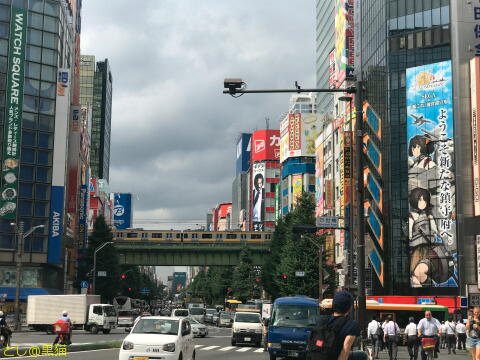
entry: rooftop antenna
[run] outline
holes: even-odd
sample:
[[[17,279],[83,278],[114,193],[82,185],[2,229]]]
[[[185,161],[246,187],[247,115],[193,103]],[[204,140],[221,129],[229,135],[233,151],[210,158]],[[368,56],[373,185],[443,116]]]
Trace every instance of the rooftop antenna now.
[[[266,127],[267,131],[269,128],[270,118],[269,117],[265,117]]]

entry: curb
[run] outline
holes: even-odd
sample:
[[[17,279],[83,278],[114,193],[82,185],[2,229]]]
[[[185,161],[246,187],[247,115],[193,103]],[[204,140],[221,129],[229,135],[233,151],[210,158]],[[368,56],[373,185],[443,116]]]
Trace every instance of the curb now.
[[[80,344],[74,344],[67,346],[67,353],[83,351],[116,348],[120,348],[123,341],[115,340],[116,341],[100,342],[96,343]],[[33,345],[29,347],[15,347],[10,348],[7,355],[5,349],[0,349],[0,358],[7,358],[11,357],[18,356],[17,351],[24,356],[36,356],[28,353],[29,349],[33,348],[37,345]],[[37,356],[42,355],[42,345],[38,345],[39,353],[37,353]],[[52,356],[55,354],[51,354]]]

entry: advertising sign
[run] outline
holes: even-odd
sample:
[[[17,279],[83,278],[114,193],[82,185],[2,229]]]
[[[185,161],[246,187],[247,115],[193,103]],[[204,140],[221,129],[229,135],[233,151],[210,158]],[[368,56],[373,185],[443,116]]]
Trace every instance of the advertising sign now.
[[[325,204],[324,208],[328,210],[334,209],[334,181],[330,179],[329,180],[325,180]]]
[[[293,207],[294,209],[296,207],[298,199],[301,195],[303,191],[303,176],[301,175],[293,175],[292,178],[292,182],[293,192],[292,190],[293,197],[292,201]]]
[[[473,179],[474,213],[475,217],[480,215],[480,166],[479,162],[480,152],[479,143],[480,125],[478,119],[478,111],[480,104],[480,58],[476,57],[470,61],[470,75],[471,79],[470,83],[471,95],[471,117],[472,139],[472,165]]]
[[[293,114],[289,114],[287,119],[281,122],[280,127],[280,161],[283,162],[289,157],[310,156],[315,156],[315,142],[320,134],[320,118],[315,114],[308,113],[304,114],[297,113]]]
[[[114,193],[114,205],[113,214],[114,216],[113,221],[114,227],[118,230],[124,230],[132,227],[132,195],[129,193]]]
[[[456,228],[456,212],[454,158],[452,91],[452,73],[451,60],[437,63],[406,69],[407,99],[407,129],[409,177],[408,183],[409,199],[409,242],[411,259],[410,270],[412,287],[458,287]]]
[[[261,130],[253,132],[251,140],[251,157],[253,162],[257,161],[272,160],[280,160],[280,130]]]
[[[316,191],[315,189],[316,205],[316,217],[323,216],[324,212],[324,165],[323,150],[324,148],[323,143],[319,143],[316,149],[316,157],[315,180],[315,185]]]
[[[89,191],[90,197],[94,197],[97,196],[97,179],[95,178],[90,178],[89,187]]]
[[[329,55],[329,85],[331,89],[335,89],[336,87],[336,78],[335,59],[335,50],[333,50]]]
[[[80,187],[80,204],[78,225],[79,229],[79,237],[78,244],[79,248],[85,248],[87,244],[88,240],[88,230],[87,226],[88,208],[88,190],[87,185],[82,184]]]
[[[251,150],[251,134],[243,133],[240,137],[237,143],[236,166],[236,174],[243,172],[247,172],[250,166]]]
[[[288,157],[301,156],[301,114],[289,114],[288,133]]]
[[[366,122],[380,140],[381,138],[381,120],[380,118],[373,109],[367,102],[365,102],[363,108],[363,117],[365,124]]]
[[[51,193],[49,228],[48,255],[47,259],[48,263],[58,264],[61,263],[62,233],[63,235],[63,219],[64,197],[64,186],[52,186]]]
[[[252,219],[253,231],[264,231],[265,209],[265,172],[266,168],[265,163],[253,163],[252,188]]]
[[[2,176],[2,182],[0,204],[0,217],[4,219],[16,219],[17,209],[18,183],[23,112],[24,64],[25,66],[25,50],[27,23],[27,11],[12,6],[10,20],[10,36],[8,58],[5,111],[5,121],[3,137]]]
[[[368,254],[368,256],[371,264],[376,273],[381,284],[384,285],[384,263],[381,257],[375,248]]]
[[[479,290],[480,288],[480,235],[476,235],[476,243],[477,255],[476,257],[477,261],[477,285]]]
[[[187,276],[186,272],[176,272],[173,274],[172,287],[172,293],[176,294],[177,293],[181,292],[186,286],[186,280]]]
[[[337,89],[343,83],[345,79],[352,79],[354,75],[354,23],[354,0],[336,0],[335,31],[335,69],[336,71],[335,82]]]

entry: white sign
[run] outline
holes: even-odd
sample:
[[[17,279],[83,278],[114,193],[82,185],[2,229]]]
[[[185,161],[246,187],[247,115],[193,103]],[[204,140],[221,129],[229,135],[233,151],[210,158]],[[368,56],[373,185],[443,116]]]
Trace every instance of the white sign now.
[[[303,277],[305,276],[305,272],[303,271],[296,271],[295,274],[296,277]]]
[[[340,227],[340,219],[339,217],[335,217],[319,216],[321,217],[316,217],[316,226],[319,228],[331,229],[335,229]]]
[[[97,274],[98,277],[105,277],[107,276],[107,272],[105,271],[98,271]]]

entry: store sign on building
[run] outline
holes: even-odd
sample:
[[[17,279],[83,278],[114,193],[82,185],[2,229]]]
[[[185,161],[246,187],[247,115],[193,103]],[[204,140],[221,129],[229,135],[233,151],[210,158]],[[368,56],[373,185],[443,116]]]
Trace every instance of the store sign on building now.
[[[280,130],[260,130],[253,132],[251,140],[252,144],[251,155],[253,162],[259,161],[270,160],[274,161],[276,160],[280,160]]]
[[[354,0],[336,0],[335,33],[335,71],[336,69],[335,84],[338,89],[346,79],[353,79],[354,75],[354,61],[355,57],[354,48]]]
[[[455,192],[454,153],[452,89],[452,71],[451,60],[437,63],[406,69],[407,123],[408,158],[409,224],[409,241],[411,261],[410,268],[412,287],[458,287],[456,225],[456,199]]]
[[[4,219],[15,220],[17,213],[18,181],[19,173],[21,140],[23,113],[23,102],[25,51],[27,24],[27,11],[16,7],[11,6],[10,22],[10,36],[8,58],[5,110],[5,122],[3,135],[2,174],[2,186],[0,190],[0,217]]]
[[[479,139],[480,131],[480,124],[478,118],[478,112],[480,105],[480,58],[476,57],[470,61],[470,74],[471,82],[470,80],[471,98],[471,117],[472,139],[472,167],[473,179],[474,213],[475,216],[480,216],[480,161],[479,163],[480,155]]]
[[[477,275],[478,289],[480,289],[480,235],[476,235],[476,243],[477,257],[476,255],[477,263]]]

